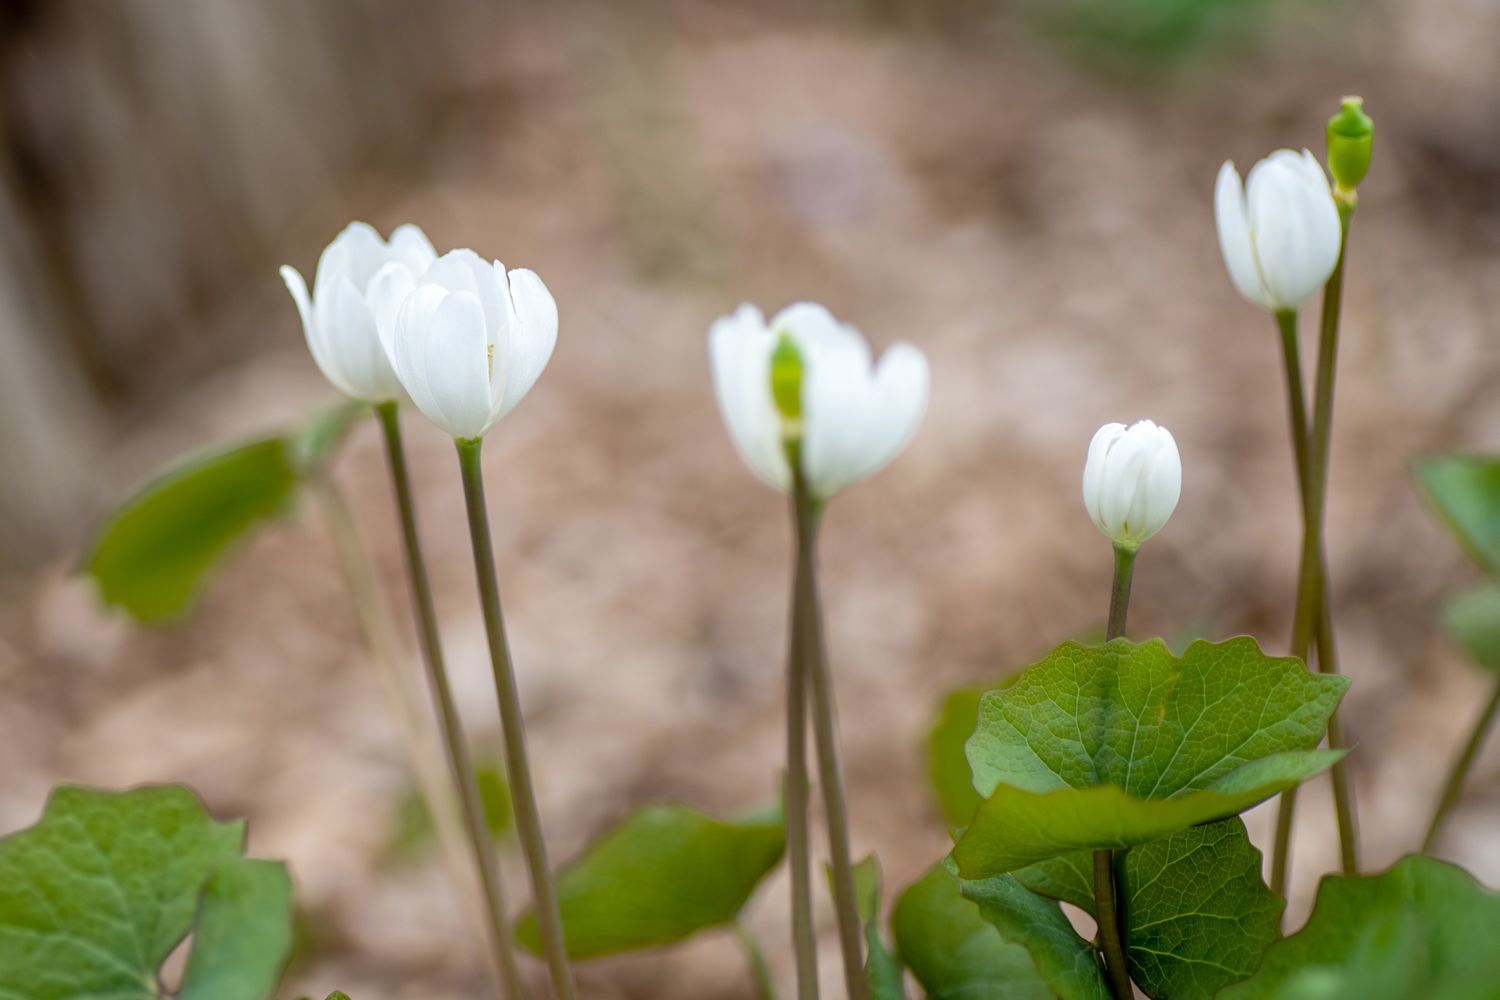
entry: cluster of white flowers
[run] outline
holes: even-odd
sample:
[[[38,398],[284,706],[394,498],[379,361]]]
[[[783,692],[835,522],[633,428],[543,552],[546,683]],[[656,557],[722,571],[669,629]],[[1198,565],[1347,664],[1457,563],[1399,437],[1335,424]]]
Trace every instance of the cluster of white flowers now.
[[[556,304],[539,276],[526,269],[509,270],[464,248],[439,256],[420,228],[401,225],[386,242],[370,226],[356,221],[336,237],[319,259],[312,295],[300,273],[287,266],[280,271],[299,309],[312,355],[331,383],[351,397],[376,402],[406,399],[457,440],[479,438],[525,396],[551,358],[559,328]],[[749,303],[714,323],[708,335],[716,398],[735,446],[750,468],[771,487],[790,493],[801,481],[811,496],[821,501],[883,468],[900,452],[921,421],[929,396],[929,369],[921,350],[899,342],[875,362],[865,337],[818,304],[798,302],[769,319]],[[1309,151],[1278,150],[1252,168],[1246,186],[1230,161],[1219,171],[1214,198],[1220,245],[1231,280],[1246,300],[1270,312],[1294,310],[1323,287],[1339,258],[1342,228],[1327,177]],[[1119,545],[1135,547],[1163,527],[1181,495],[1181,462],[1173,436],[1148,420],[1129,426],[1110,423],[1098,431],[1088,449],[1083,490],[1086,508],[1099,529]]]

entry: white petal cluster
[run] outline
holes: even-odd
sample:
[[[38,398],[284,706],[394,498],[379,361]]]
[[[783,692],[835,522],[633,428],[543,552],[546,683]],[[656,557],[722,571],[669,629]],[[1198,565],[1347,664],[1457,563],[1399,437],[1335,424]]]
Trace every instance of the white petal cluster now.
[[[768,324],[760,310],[748,304],[715,322],[708,333],[712,370],[718,404],[737,450],[755,473],[772,487],[788,492],[794,484],[786,446],[791,439],[799,440],[800,464],[812,495],[822,500],[878,471],[899,453],[921,420],[929,394],[929,372],[925,355],[909,343],[894,344],[874,365],[868,343],[854,327],[839,322],[821,304],[797,303],[777,313]],[[783,337],[790,339],[800,361],[800,416],[795,422],[784,417],[773,395],[771,376],[772,357]]]
[[[1295,309],[1310,298],[1326,283],[1338,260],[1342,237],[1338,211],[1325,173],[1309,151],[1279,150],[1254,165],[1244,186],[1232,162],[1225,162],[1219,172],[1214,196],[1219,241],[1229,275],[1241,296],[1268,313]]]
[[[499,261],[486,261],[471,250],[461,249],[445,254],[416,278],[389,266],[373,279],[386,285],[380,297],[401,303],[391,326],[380,330],[396,374],[415,405],[439,427],[458,440],[479,438],[526,395],[552,356],[558,332],[557,304],[537,274],[524,268],[507,271]]]
[[[1127,427],[1117,422],[1102,426],[1090,442],[1083,477],[1083,498],[1089,514],[1099,530],[1118,545],[1135,548],[1166,525],[1180,498],[1182,470],[1179,452],[1171,432],[1147,419]]]
[[[299,310],[310,351],[323,374],[341,393],[374,403],[402,398],[404,394],[388,358],[378,330],[393,323],[400,302],[381,292],[391,272],[420,275],[438,258],[436,252],[422,231],[414,225],[398,226],[387,243],[373,228],[362,222],[351,223],[326,247],[318,262],[312,295],[299,271],[284,265],[279,271]]]

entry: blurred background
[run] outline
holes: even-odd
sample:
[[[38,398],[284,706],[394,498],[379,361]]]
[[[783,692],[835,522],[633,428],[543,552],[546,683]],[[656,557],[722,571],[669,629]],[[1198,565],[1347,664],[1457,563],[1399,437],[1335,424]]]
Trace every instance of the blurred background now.
[[[783,503],[740,466],[716,417],[705,360],[706,325],[738,304],[820,299],[880,344],[912,339],[934,366],[931,412],[909,449],[887,472],[836,501],[825,534],[826,597],[858,853],[877,852],[893,893],[946,851],[947,837],[926,786],[920,748],[943,691],[997,678],[1104,621],[1111,557],[1077,496],[1085,446],[1100,422],[1151,417],[1175,431],[1186,464],[1182,506],[1137,569],[1135,635],[1251,635],[1285,650],[1300,532],[1274,327],[1233,292],[1218,255],[1210,197],[1216,168],[1288,146],[1322,149],[1322,125],[1345,93],[1361,93],[1377,122],[1376,156],[1352,234],[1332,471],[1329,551],[1343,667],[1356,680],[1345,707],[1368,866],[1382,867],[1417,845],[1439,780],[1487,688],[1434,627],[1438,599],[1476,576],[1409,484],[1407,463],[1430,450],[1500,447],[1500,7],[1490,0],[892,0],[635,2],[11,0],[0,16],[0,833],[33,823],[52,783],[190,782],[218,815],[250,818],[252,852],[291,861],[305,927],[285,995],[345,989],[359,1000],[473,998],[486,988],[454,891],[434,851],[406,843],[412,781],[319,516],[299,509],[239,550],[188,621],[146,632],[109,613],[73,572],[93,523],[132,487],[184,450],[294,423],[332,396],[308,356],[278,264],[312,273],[320,250],[350,219],[423,225],[439,248],[464,245],[542,274],[562,308],[559,348],[537,391],[488,438],[491,508],[549,838],[560,861],[634,805],[667,798],[730,815],[772,800],[781,754],[781,668],[791,551]],[[413,415],[406,425],[452,667],[480,755],[495,758],[496,723],[451,446]],[[751,995],[734,942],[711,934],[678,949],[583,966],[584,995],[602,998],[737,998]],[[411,634],[381,450],[370,425],[356,430],[336,469],[387,585],[403,639]],[[1500,745],[1483,756],[1441,853],[1500,883]],[[1335,860],[1325,783],[1303,794],[1293,917]],[[775,877],[749,912],[787,976],[785,879]],[[837,993],[832,912],[818,911],[829,996]],[[1248,817],[1263,845],[1270,813]],[[508,855],[512,896],[525,883]]]

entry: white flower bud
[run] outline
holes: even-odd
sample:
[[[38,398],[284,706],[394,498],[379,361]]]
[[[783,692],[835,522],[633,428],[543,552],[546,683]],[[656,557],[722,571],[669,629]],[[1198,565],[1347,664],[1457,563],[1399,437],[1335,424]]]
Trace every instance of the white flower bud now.
[[[1244,187],[1232,162],[1225,161],[1218,175],[1215,194],[1216,221],[1221,249],[1229,275],[1240,294],[1255,306],[1272,313],[1299,308],[1327,282],[1338,260],[1342,238],[1339,214],[1325,173],[1311,153],[1281,149],[1255,164]]]
[[[507,271],[499,261],[487,262],[471,250],[459,249],[444,255],[414,279],[387,268],[371,284],[387,283],[383,294],[401,303],[393,323],[379,330],[397,377],[419,410],[456,440],[478,439],[525,396],[549,361],[556,342],[559,321],[555,301],[537,274],[524,268]]]
[[[789,492],[793,484],[787,446],[794,443],[811,495],[822,500],[878,471],[897,455],[919,424],[928,398],[929,372],[924,354],[909,343],[894,344],[875,365],[867,342],[854,327],[838,322],[822,305],[800,302],[783,310],[767,323],[761,311],[748,304],[715,322],[709,332],[712,371],[718,404],[735,445],[750,468],[772,487]]]
[[[301,273],[286,265],[279,270],[299,310],[309,348],[320,370],[336,388],[352,398],[375,402],[399,399],[404,395],[382,345],[381,328],[391,324],[401,301],[381,292],[389,286],[392,275],[404,276],[406,287],[435,261],[437,254],[421,230],[413,225],[398,226],[387,243],[373,228],[362,222],[350,223],[320,255],[311,297]]]
[[[1089,514],[1100,531],[1118,545],[1134,549],[1164,526],[1178,503],[1181,490],[1181,459],[1171,432],[1147,419],[1128,426],[1114,422],[1101,427],[1090,442],[1083,478],[1083,498]]]

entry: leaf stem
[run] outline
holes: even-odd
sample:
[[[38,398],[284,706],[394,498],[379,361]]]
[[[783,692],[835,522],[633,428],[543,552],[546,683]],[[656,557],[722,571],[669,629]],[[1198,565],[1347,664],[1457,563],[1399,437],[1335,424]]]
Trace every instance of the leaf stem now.
[[[533,891],[533,903],[554,994],[558,1000],[575,1000],[576,990],[567,958],[565,938],[552,875],[548,862],[539,809],[529,763],[519,693],[503,619],[480,460],[482,439],[456,440],[475,565],[504,738],[507,774],[512,792],[517,828]]]
[[[1497,683],[1495,693],[1475,723],[1468,740],[1453,764],[1430,823],[1421,849],[1423,853],[1432,853],[1447,817],[1460,800],[1465,781],[1483,743],[1500,709],[1500,683]]]
[[[743,949],[755,989],[755,997],[759,1000],[779,1000],[773,975],[763,949],[753,931],[740,920],[736,919],[732,925],[733,933]]]
[[[1113,852],[1109,850],[1094,850],[1093,855],[1093,873],[1095,904],[1100,943],[1104,956],[1111,994],[1114,1000],[1131,1000],[1134,994],[1126,964],[1123,935],[1119,926],[1114,877]]]
[[[376,403],[375,411],[381,426],[401,526],[403,545],[424,666],[439,722],[439,728],[481,886],[487,929],[493,952],[493,963],[505,997],[518,1000],[527,996],[516,961],[507,923],[505,901],[493,841],[486,823],[476,777],[446,669],[432,591],[416,523],[415,507],[395,402]]]
[[[1125,956],[1125,938],[1117,905],[1114,869],[1114,852],[1107,849],[1093,851],[1093,874],[1096,920],[1113,1000],[1130,1000],[1134,996]],[[1111,641],[1125,635],[1134,564],[1138,549],[1116,544],[1115,549],[1113,581],[1106,638]]]
[[[820,780],[828,828],[833,891],[848,1000],[868,1000],[868,982],[864,971],[861,938],[863,927],[859,918],[854,885],[849,820],[840,758],[831,672],[826,651],[816,573],[816,549],[822,506],[811,494],[799,465],[794,463],[793,514],[796,522],[797,544],[794,598],[800,630],[797,647],[810,681]]]

